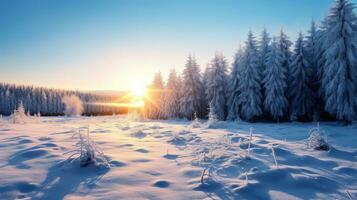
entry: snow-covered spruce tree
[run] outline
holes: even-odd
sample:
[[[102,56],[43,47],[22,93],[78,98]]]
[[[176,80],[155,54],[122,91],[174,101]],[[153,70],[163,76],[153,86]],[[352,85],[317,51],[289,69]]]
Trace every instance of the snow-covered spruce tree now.
[[[164,85],[162,77],[160,72],[159,72],[155,74],[154,79],[152,83],[148,88],[148,92],[146,100],[145,99],[144,112],[146,117],[152,119],[159,119],[163,118],[163,93]]]
[[[282,66],[287,69],[286,73],[288,74],[288,72],[290,64],[292,52],[291,52],[290,48],[293,44],[289,39],[288,37],[283,30],[281,30],[279,35],[277,44],[278,44],[279,51],[281,52],[282,62]]]
[[[210,79],[211,74],[211,70],[210,63],[207,63],[202,78],[202,83],[204,88],[205,94],[206,94],[208,86],[208,82]],[[203,106],[208,109],[205,110],[205,116],[208,116],[209,112],[209,104],[208,99],[210,99],[207,95],[205,95],[204,102]]]
[[[248,38],[245,44],[245,51],[244,55],[242,59],[242,70],[240,79],[239,84],[239,89],[240,93],[238,97],[239,101],[239,105],[241,113],[240,114],[242,119],[250,121],[254,120],[262,115],[262,111],[261,106],[262,106],[261,83],[261,72],[260,74],[258,55],[256,41],[251,30],[248,35]]]
[[[315,109],[317,109],[318,113],[316,113],[315,119],[317,119],[317,121],[321,119],[334,120],[332,119],[336,119],[330,115],[325,109],[325,101],[323,89],[322,84],[322,79],[324,68],[324,67],[326,60],[324,56],[325,48],[323,44],[327,38],[325,32],[328,25],[327,23],[327,19],[325,19],[321,22],[320,29],[317,29],[316,35],[317,40],[316,45],[317,43],[317,82],[318,92],[314,94],[316,94],[316,98],[317,102],[315,105]]]
[[[289,96],[291,100],[290,108],[291,112],[291,119],[295,120],[296,119],[305,121],[311,119],[313,115],[313,108],[314,106],[313,95],[309,85],[311,78],[311,66],[307,60],[305,51],[303,35],[300,32],[298,38],[295,44],[294,55],[293,55],[290,67],[290,80]]]
[[[290,49],[293,44],[289,39],[285,32],[282,30],[281,29],[277,42],[278,40],[278,48],[281,53],[282,59],[282,66],[286,69],[285,71],[285,75],[287,79],[288,80],[290,80],[290,77],[289,77],[291,73],[290,70],[291,57],[292,53]],[[290,88],[289,81],[287,81],[288,88],[289,86]],[[288,97],[288,95],[286,92],[285,96]],[[291,100],[288,98],[289,104]],[[286,91],[287,93],[287,90]]]
[[[230,82],[228,90],[229,90],[229,97],[227,103],[228,110],[228,114],[227,119],[232,121],[236,120],[240,118],[239,114],[240,112],[238,100],[239,96],[239,82],[241,75],[242,70],[241,69],[242,59],[244,54],[244,50],[242,46],[240,46],[236,54],[235,53],[234,61],[232,65],[232,68],[230,76]]]
[[[325,102],[325,109],[338,120],[349,124],[356,116],[357,74],[357,22],[356,17],[353,11],[354,5],[347,0],[336,0],[334,6],[330,9],[330,13],[325,20],[325,30],[323,31],[324,39],[322,43],[324,61],[323,65],[322,80],[322,90]]]
[[[205,96],[204,89],[199,68],[194,57],[189,56],[182,75],[183,80],[182,95],[181,100],[180,98],[181,104],[181,113],[184,118],[190,119],[194,119],[195,113],[201,118],[205,117],[206,109],[203,105],[205,105]]]
[[[266,93],[264,103],[264,109],[269,112],[273,119],[278,121],[285,116],[288,109],[288,101],[285,94],[287,88],[286,69],[283,65],[283,58],[279,49],[276,42],[275,38],[274,38],[271,45],[271,48],[268,54],[267,63],[269,67],[265,69],[264,76],[264,88]]]
[[[219,121],[220,120],[225,120],[227,111],[226,105],[227,103],[227,89],[228,83],[227,66],[227,62],[223,54],[216,53],[215,57],[211,62],[207,83],[206,93],[211,110],[212,108],[215,112],[215,114]]]
[[[259,42],[258,52],[259,54],[259,65],[261,69],[261,72],[264,72],[267,67],[268,67],[266,62],[268,53],[269,52],[270,44],[271,39],[268,32],[267,32],[266,28],[264,28],[261,34],[261,39]]]
[[[165,85],[164,99],[163,105],[164,109],[163,111],[165,118],[170,118],[168,119],[174,118],[178,118],[179,116],[179,91],[178,78],[175,69],[172,69],[169,74],[168,80],[166,86]]]
[[[312,97],[314,107],[313,108],[313,120],[317,122],[320,118],[321,103],[319,100],[319,96],[320,80],[319,76],[320,66],[318,61],[319,55],[319,47],[318,32],[314,21],[312,21],[311,24],[310,29],[306,38],[305,45],[306,58],[310,64],[311,74],[309,82],[309,85],[312,93],[311,94],[311,99]]]
[[[178,118],[183,118],[183,116],[181,112],[181,98],[183,95],[183,82],[182,78],[180,74],[178,74],[177,77],[177,86],[176,90],[178,97]]]
[[[267,28],[264,28],[261,34],[261,38],[259,42],[258,50],[259,56],[259,62],[260,70],[261,74],[263,74],[266,68],[269,67],[266,62],[268,57],[268,55],[270,48],[270,43],[271,39],[266,29]],[[262,99],[265,99],[265,93],[264,88],[263,81],[261,81],[261,89]],[[266,113],[263,108],[264,115],[263,113],[263,117],[266,117],[267,113]]]

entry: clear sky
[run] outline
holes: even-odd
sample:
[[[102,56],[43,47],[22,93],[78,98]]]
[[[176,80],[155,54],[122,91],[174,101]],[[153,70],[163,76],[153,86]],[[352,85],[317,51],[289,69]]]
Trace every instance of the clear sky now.
[[[187,57],[189,53],[195,54],[202,69],[211,60],[216,51],[223,52],[230,63],[240,43],[246,39],[247,32],[251,29],[258,37],[264,26],[271,34],[275,34],[283,27],[293,40],[299,31],[305,32],[308,28],[312,19],[319,22],[327,13],[333,1],[329,0],[95,0],[20,0],[0,0],[0,82],[18,83],[61,88],[88,90],[117,90],[128,89],[133,86],[136,82],[146,84],[150,82],[155,72],[160,70],[165,77],[171,68],[175,67],[177,71],[182,71]]]

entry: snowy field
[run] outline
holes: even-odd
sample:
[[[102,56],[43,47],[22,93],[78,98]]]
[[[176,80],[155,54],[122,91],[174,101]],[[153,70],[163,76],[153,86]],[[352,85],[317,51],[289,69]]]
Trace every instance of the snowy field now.
[[[225,122],[212,124],[183,121],[131,121],[124,117],[112,116],[108,117],[84,117],[76,118],[54,117],[42,117],[25,124],[10,124],[6,118],[0,118],[0,199],[157,199],[326,199],[357,199],[357,127],[356,122],[351,126],[343,127],[332,123],[320,123],[320,129],[324,131],[324,137],[331,147],[329,151],[317,151],[306,147],[310,129],[317,125],[312,123],[263,123],[231,123]],[[66,152],[76,149],[74,145],[79,139],[71,138],[73,134],[89,126],[90,136],[104,154],[109,166],[103,165],[80,167],[78,160],[66,159],[71,155]],[[250,140],[250,128],[254,129]]]

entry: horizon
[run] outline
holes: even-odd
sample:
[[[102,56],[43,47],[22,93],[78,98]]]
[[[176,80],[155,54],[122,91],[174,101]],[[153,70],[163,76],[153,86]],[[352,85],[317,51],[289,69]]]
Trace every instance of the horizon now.
[[[300,31],[305,34],[309,27],[312,19],[318,24],[328,11],[334,0],[309,1],[277,0],[234,1],[230,0],[220,1],[183,1],[149,1],[136,0],[134,1],[85,1],[76,1],[46,2],[28,1],[19,3],[15,1],[1,3],[0,24],[4,30],[0,35],[0,79],[4,82],[53,88],[86,91],[124,91],[140,85],[147,85],[151,83],[154,73],[160,71],[166,81],[170,68],[175,68],[177,72],[181,73],[189,54],[195,55],[202,71],[211,60],[216,52],[222,52],[230,65],[237,49],[246,39],[248,31],[252,30],[258,40],[261,32],[265,26],[272,37],[282,28],[293,42]]]

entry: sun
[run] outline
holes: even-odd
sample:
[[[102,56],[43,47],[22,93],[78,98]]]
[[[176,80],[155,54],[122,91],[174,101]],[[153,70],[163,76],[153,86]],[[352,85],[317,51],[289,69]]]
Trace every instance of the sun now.
[[[145,85],[141,84],[136,84],[132,86],[131,90],[131,94],[135,97],[137,97],[142,98],[146,96],[147,91]]]

